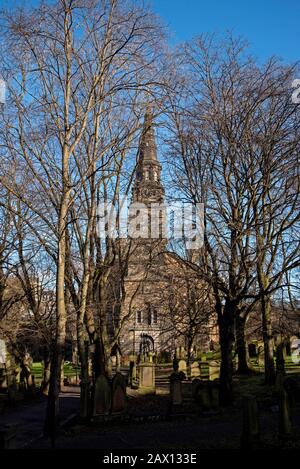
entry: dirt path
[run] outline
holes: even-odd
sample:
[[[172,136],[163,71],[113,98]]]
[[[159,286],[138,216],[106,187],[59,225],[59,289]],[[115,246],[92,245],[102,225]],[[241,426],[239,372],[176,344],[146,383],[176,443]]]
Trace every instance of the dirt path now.
[[[0,418],[0,422],[1,426],[6,425],[16,425],[17,429],[17,448],[24,448],[42,435],[44,420],[46,411],[47,397],[41,397],[39,401],[27,402],[26,404],[20,405],[16,408],[7,410]],[[68,419],[72,415],[78,411],[79,405],[79,387],[69,387],[64,389],[60,396],[60,403],[61,421],[62,423]]]

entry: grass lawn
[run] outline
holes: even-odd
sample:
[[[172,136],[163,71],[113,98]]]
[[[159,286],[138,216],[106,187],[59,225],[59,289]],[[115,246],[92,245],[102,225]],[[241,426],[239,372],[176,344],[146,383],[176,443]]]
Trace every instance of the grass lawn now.
[[[34,375],[36,384],[38,384],[41,382],[43,373],[43,366],[41,362],[34,362],[31,368]],[[76,371],[76,366],[74,366],[70,363],[66,363],[65,365],[64,363],[64,376],[67,377],[71,376],[75,376],[77,371],[78,376],[80,371],[79,366]]]

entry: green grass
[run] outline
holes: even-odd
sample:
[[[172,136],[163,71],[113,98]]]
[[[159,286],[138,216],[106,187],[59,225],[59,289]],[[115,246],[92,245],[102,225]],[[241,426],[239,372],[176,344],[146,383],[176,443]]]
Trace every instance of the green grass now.
[[[34,362],[32,365],[31,370],[35,377],[35,382],[37,383],[41,382],[43,374],[43,366],[41,362]],[[64,376],[67,377],[71,376],[75,376],[77,371],[77,376],[79,373],[79,369],[78,367],[76,371],[76,367],[69,363],[68,364],[64,364]]]

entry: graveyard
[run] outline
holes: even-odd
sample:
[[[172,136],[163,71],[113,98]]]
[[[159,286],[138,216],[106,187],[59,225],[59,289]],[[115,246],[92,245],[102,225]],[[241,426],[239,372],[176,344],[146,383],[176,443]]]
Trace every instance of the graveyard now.
[[[18,423],[25,403],[43,422],[43,414],[39,415],[39,405],[44,411],[45,398],[38,390],[39,379],[32,377],[36,387],[29,395],[24,394],[24,386],[18,385],[18,410],[11,408],[4,386],[0,395],[2,402],[0,415],[10,423],[1,429],[2,445],[9,448],[48,449],[53,446],[58,449],[131,449],[228,449],[251,448],[255,449],[290,448],[300,448],[300,365],[294,356],[284,355],[284,366],[278,369],[274,386],[265,386],[264,373],[259,355],[249,359],[252,374],[243,377],[234,371],[233,378],[234,402],[230,408],[222,408],[219,403],[220,352],[209,352],[188,364],[182,347],[173,362],[157,364],[155,355],[150,353],[144,356],[131,356],[129,363],[123,363],[118,371],[113,363],[110,377],[100,376],[95,383],[95,388],[91,389],[89,418],[81,418],[80,399],[80,376],[70,364],[65,365],[65,374],[61,389],[60,399],[64,404],[72,400],[72,407],[67,411],[54,441],[40,433],[30,434],[29,438]],[[39,374],[40,364],[33,363],[30,372]],[[22,425],[30,425],[30,421],[25,420]]]
[[[0,450],[13,450],[71,450],[92,450],[111,451],[106,462],[119,463],[118,451],[156,450],[189,451],[243,449],[251,450],[300,449],[300,123],[299,0],[252,0],[248,2],[229,0],[0,0],[0,255]],[[44,458],[27,457],[42,464]],[[94,463],[88,456],[82,466]]]

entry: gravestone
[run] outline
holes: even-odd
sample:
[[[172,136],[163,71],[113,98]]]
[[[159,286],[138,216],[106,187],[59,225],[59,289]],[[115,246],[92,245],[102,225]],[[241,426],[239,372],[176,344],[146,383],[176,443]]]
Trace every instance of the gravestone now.
[[[116,413],[121,413],[125,412],[127,403],[126,396],[126,384],[124,376],[121,373],[117,372],[113,379],[112,384],[112,403],[111,412],[115,414]]]
[[[95,416],[100,415],[104,415],[109,414],[111,407],[111,388],[110,384],[105,376],[101,375],[96,379],[94,391],[94,398],[93,415]]]
[[[192,396],[195,401],[199,403],[201,403],[201,390],[203,386],[203,385],[202,381],[198,378],[194,378],[192,382]]]
[[[129,383],[131,387],[131,388],[135,388],[137,384],[137,369],[135,360],[131,360],[129,366]]]
[[[200,370],[199,363],[197,362],[193,362],[191,365],[191,378],[195,378],[200,377]]]
[[[178,365],[178,369],[179,373],[181,370],[186,376],[187,370],[187,364],[185,360],[184,359],[180,359],[182,360],[179,360]]]
[[[178,406],[182,405],[183,400],[182,393],[182,381],[183,375],[180,373],[176,372],[172,373],[169,379],[170,379],[170,390],[171,402],[172,406]]]
[[[148,393],[152,394],[155,393],[155,365],[152,363],[146,362],[142,362],[139,366],[139,391],[143,393],[144,394],[148,394]]]
[[[209,364],[209,379],[210,381],[214,381],[215,379],[219,379],[220,375],[220,363],[216,361],[210,361]]]

